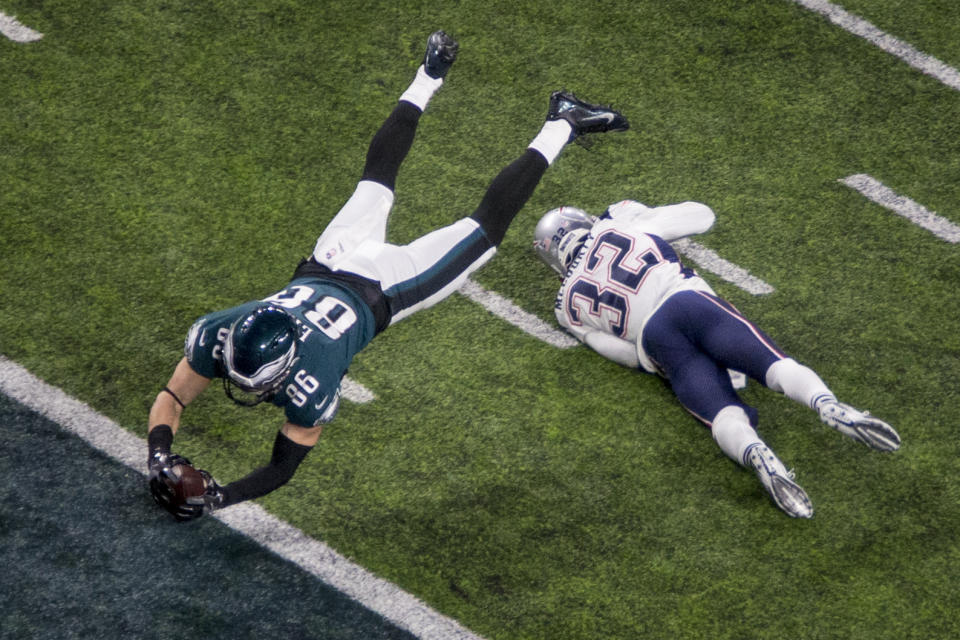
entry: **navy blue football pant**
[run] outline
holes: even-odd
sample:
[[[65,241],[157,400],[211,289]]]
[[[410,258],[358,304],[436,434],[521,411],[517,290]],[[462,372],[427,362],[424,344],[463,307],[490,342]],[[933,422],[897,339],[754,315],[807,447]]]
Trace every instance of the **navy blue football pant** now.
[[[755,427],[757,420],[757,410],[742,402],[732,385],[727,369],[737,370],[766,386],[765,373],[774,362],[787,357],[768,336],[726,301],[714,295],[699,291],[684,291],[672,295],[651,317],[643,331],[642,346],[669,382],[680,403],[697,418],[709,425],[720,410],[731,405],[742,407]]]

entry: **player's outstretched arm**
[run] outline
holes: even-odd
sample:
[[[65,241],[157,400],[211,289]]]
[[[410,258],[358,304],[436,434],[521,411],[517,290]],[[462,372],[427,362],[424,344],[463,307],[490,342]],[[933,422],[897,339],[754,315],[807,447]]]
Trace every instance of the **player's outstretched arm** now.
[[[285,485],[293,476],[300,464],[317,441],[322,430],[320,426],[306,428],[287,422],[277,434],[271,457],[268,464],[253,471],[246,476],[225,486],[220,486],[208,471],[195,469],[188,460],[161,448],[157,449],[155,439],[151,437],[151,447],[149,485],[155,500],[178,520],[183,521],[196,519],[214,510],[263,496]]]
[[[148,422],[148,432],[153,431],[157,426],[168,425],[174,434],[179,427],[180,417],[184,408],[188,405],[207,388],[211,380],[195,372],[183,357],[178,364],[166,387],[158,393],[150,412]]]
[[[178,364],[169,382],[158,394],[150,411],[148,421],[148,467],[152,474],[157,467],[165,462],[164,456],[169,456],[174,435],[179,427],[180,419],[183,409],[199,395],[209,384],[211,380],[195,372],[190,366],[185,357]]]
[[[632,200],[625,200],[611,205],[602,217],[615,219],[641,226],[644,232],[656,235],[669,242],[685,237],[706,232],[713,226],[716,216],[712,209],[704,204],[692,201],[652,208]]]
[[[151,455],[149,485],[155,500],[178,520],[183,521],[196,519],[214,510],[263,496],[283,486],[289,481],[320,435],[321,427],[303,428],[288,422],[277,434],[269,463],[253,471],[244,477],[225,486],[220,486],[208,471],[194,468],[189,460],[168,452],[157,451]]]
[[[293,476],[296,470],[317,441],[323,428],[319,426],[308,428],[286,422],[277,434],[269,463],[255,470],[246,476],[221,488],[211,481],[218,495],[214,496],[213,508],[221,508],[263,496],[285,485]]]
[[[178,430],[183,409],[199,395],[210,383],[210,379],[195,373],[183,357],[178,364],[169,382],[158,394],[150,411],[148,421],[148,485],[156,502],[180,520],[191,519],[203,514],[203,501],[198,504],[187,501],[198,496],[192,494],[203,493],[206,478],[193,468],[188,460],[172,453],[171,448],[174,433]]]

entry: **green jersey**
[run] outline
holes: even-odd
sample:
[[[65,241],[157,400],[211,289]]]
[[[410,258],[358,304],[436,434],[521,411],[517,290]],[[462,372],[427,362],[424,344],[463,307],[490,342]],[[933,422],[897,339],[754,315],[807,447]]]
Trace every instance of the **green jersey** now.
[[[339,406],[341,381],[353,357],[370,342],[376,332],[374,314],[358,293],[347,287],[320,277],[302,277],[293,280],[285,289],[260,301],[251,301],[229,309],[213,312],[202,317],[191,327],[185,343],[185,356],[193,371],[207,378],[222,378],[226,375],[221,360],[223,345],[234,322],[252,312],[257,305],[267,302],[284,309],[297,319],[300,331],[298,360],[271,401],[277,406],[283,407],[288,421],[303,427],[315,426],[331,421]]]

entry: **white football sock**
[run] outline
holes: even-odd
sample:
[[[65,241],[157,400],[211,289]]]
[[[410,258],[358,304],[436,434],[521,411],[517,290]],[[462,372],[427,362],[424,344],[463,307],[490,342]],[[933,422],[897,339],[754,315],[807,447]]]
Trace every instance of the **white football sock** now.
[[[423,65],[421,64],[417,71],[415,78],[405,92],[400,96],[399,100],[408,102],[419,108],[422,113],[435,92],[443,85],[443,78],[432,78],[427,74]]]
[[[732,405],[724,408],[716,415],[712,423],[712,436],[725,454],[740,465],[746,466],[743,457],[746,450],[753,444],[764,444],[750,424],[747,414],[741,407]]]
[[[786,358],[776,362],[770,366],[765,375],[766,386],[771,389],[782,393],[792,400],[812,408],[827,400],[835,400],[834,395],[821,378],[810,368],[800,364],[791,358]]]
[[[539,133],[527,147],[538,152],[547,160],[548,164],[552,164],[556,158],[569,141],[573,130],[570,124],[565,119],[546,121]]]

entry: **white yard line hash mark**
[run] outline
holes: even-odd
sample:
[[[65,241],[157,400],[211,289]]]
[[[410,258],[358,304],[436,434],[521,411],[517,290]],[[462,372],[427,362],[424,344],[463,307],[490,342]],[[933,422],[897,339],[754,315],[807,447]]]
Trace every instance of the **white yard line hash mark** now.
[[[330,585],[397,626],[424,640],[483,640],[457,622],[433,610],[417,598],[347,559],[324,543],[309,537],[301,531],[269,514],[258,505],[246,502],[212,514],[218,520]],[[17,401],[83,439],[95,448],[140,473],[146,473],[147,440],[135,436],[92,408],[36,377],[20,365],[0,355],[0,392]]]
[[[42,38],[43,34],[27,27],[13,17],[0,12],[0,32],[9,39],[16,42],[23,43],[33,42]]]
[[[495,315],[532,336],[553,346],[563,349],[570,348],[580,343],[573,336],[552,327],[535,315],[525,311],[511,301],[493,292],[487,290],[468,278],[458,292],[482,306]]]
[[[874,178],[866,174],[854,174],[838,181],[859,192],[872,201],[905,218],[915,224],[929,231],[938,237],[950,243],[960,243],[960,226],[951,222],[910,199],[899,195]]]
[[[713,251],[687,238],[683,238],[672,243],[673,246],[703,270],[711,272],[726,281],[754,295],[763,295],[772,293],[775,289],[770,285],[752,275],[745,269],[722,258]]]
[[[363,404],[371,402],[376,399],[375,394],[363,385],[347,377],[343,377],[341,384],[341,392],[344,398],[352,402],[359,404]]]
[[[960,91],[960,72],[937,59],[921,52],[910,45],[889,34],[884,32],[867,21],[846,11],[840,7],[825,0],[792,0],[810,10],[824,15],[833,23],[851,33],[867,40],[884,51],[897,57],[916,69],[952,88]]]

